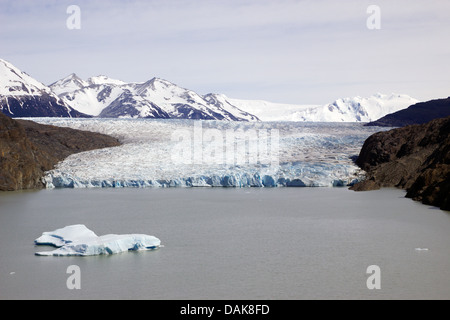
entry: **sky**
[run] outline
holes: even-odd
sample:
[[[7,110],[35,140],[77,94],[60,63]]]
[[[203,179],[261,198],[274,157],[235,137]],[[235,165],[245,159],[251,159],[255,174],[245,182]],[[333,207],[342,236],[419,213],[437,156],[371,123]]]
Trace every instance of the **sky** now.
[[[220,93],[236,99],[247,99],[296,104],[326,104],[339,98],[359,96],[366,97],[376,93],[396,93],[407,94],[422,101],[450,96],[450,0],[398,0],[394,1],[336,0],[145,0],[91,0],[87,1],[65,0],[0,0],[0,56],[41,82],[48,85],[72,73],[84,79],[101,74],[128,82],[143,82],[154,77],[162,78],[201,94]],[[79,8],[79,15],[67,9],[74,4]]]

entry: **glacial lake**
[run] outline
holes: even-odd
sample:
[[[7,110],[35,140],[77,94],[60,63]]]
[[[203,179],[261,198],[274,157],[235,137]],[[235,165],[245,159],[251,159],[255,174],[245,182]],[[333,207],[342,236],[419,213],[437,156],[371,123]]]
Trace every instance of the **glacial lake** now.
[[[345,188],[317,187],[313,188],[147,188],[61,189],[0,193],[0,299],[295,299],[450,299],[450,213],[404,198],[404,191],[393,189],[356,193]],[[41,257],[33,254],[47,248],[34,245],[34,240],[44,232],[73,224],[84,224],[99,235],[108,234],[140,233],[153,235],[161,239],[163,247],[155,251],[121,253],[109,256],[75,257]],[[81,289],[68,289],[68,266],[79,266]],[[379,289],[368,289],[367,281],[371,276],[366,269],[373,265],[379,266]]]

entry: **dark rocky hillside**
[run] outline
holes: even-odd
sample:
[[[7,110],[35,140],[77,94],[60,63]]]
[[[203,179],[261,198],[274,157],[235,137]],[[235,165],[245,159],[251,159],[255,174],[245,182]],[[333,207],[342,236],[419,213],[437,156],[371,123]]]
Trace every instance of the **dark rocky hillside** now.
[[[51,170],[58,162],[64,159],[71,154],[101,148],[121,145],[117,139],[97,133],[76,130],[68,128],[61,128],[53,126],[42,125],[31,121],[21,120],[14,120],[0,113],[0,191],[8,191],[26,189],[42,188],[43,186],[41,179],[45,171]]]
[[[374,134],[365,141],[356,163],[368,173],[365,180],[351,187],[352,190],[361,191],[378,189],[382,187],[397,187],[407,190],[407,197],[438,207],[445,210],[450,210],[450,117],[433,120],[425,124],[408,126]]]

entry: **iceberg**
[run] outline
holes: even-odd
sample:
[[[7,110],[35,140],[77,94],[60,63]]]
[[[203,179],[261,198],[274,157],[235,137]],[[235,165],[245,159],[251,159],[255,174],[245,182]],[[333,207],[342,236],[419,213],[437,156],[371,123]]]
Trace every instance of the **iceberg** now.
[[[35,245],[48,245],[58,247],[55,250],[49,251],[36,252],[35,254],[39,256],[82,256],[105,255],[114,254],[122,252],[133,251],[153,250],[159,248],[161,244],[160,240],[153,236],[142,234],[123,234],[125,235],[110,234],[99,236],[82,224],[68,226],[48,232],[44,232],[40,237],[35,240]]]

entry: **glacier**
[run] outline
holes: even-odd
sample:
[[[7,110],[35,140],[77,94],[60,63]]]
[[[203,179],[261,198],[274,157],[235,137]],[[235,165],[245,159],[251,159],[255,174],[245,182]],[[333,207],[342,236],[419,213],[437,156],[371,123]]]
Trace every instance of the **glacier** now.
[[[44,232],[40,237],[35,240],[35,245],[50,245],[58,248],[51,251],[44,251],[34,253],[39,256],[81,256],[104,255],[114,254],[122,252],[133,251],[153,250],[159,248],[161,244],[160,240],[156,237],[143,234],[123,234],[125,235],[110,234],[99,236],[82,224],[68,226],[48,232]]]
[[[360,123],[260,122],[197,121],[189,120],[163,119],[106,119],[32,118],[40,123],[103,133],[116,137],[122,142],[121,146],[90,151],[71,155],[45,174],[43,181],[47,188],[77,188],[134,187],[138,188],[153,187],[320,187],[349,186],[362,179],[364,173],[353,162],[366,138],[375,132],[390,128],[365,127]],[[269,145],[271,134],[277,132],[275,162],[270,152],[261,156],[260,143]],[[209,156],[210,150],[223,152],[225,158],[229,155],[231,149],[232,162],[228,162]],[[188,143],[184,153],[177,153],[181,142],[173,137],[175,132],[184,137]],[[237,149],[236,142],[243,143],[244,148]],[[226,139],[230,133],[234,135],[234,139]],[[255,161],[250,161],[255,154],[259,155]],[[196,144],[195,137],[202,140]]]

